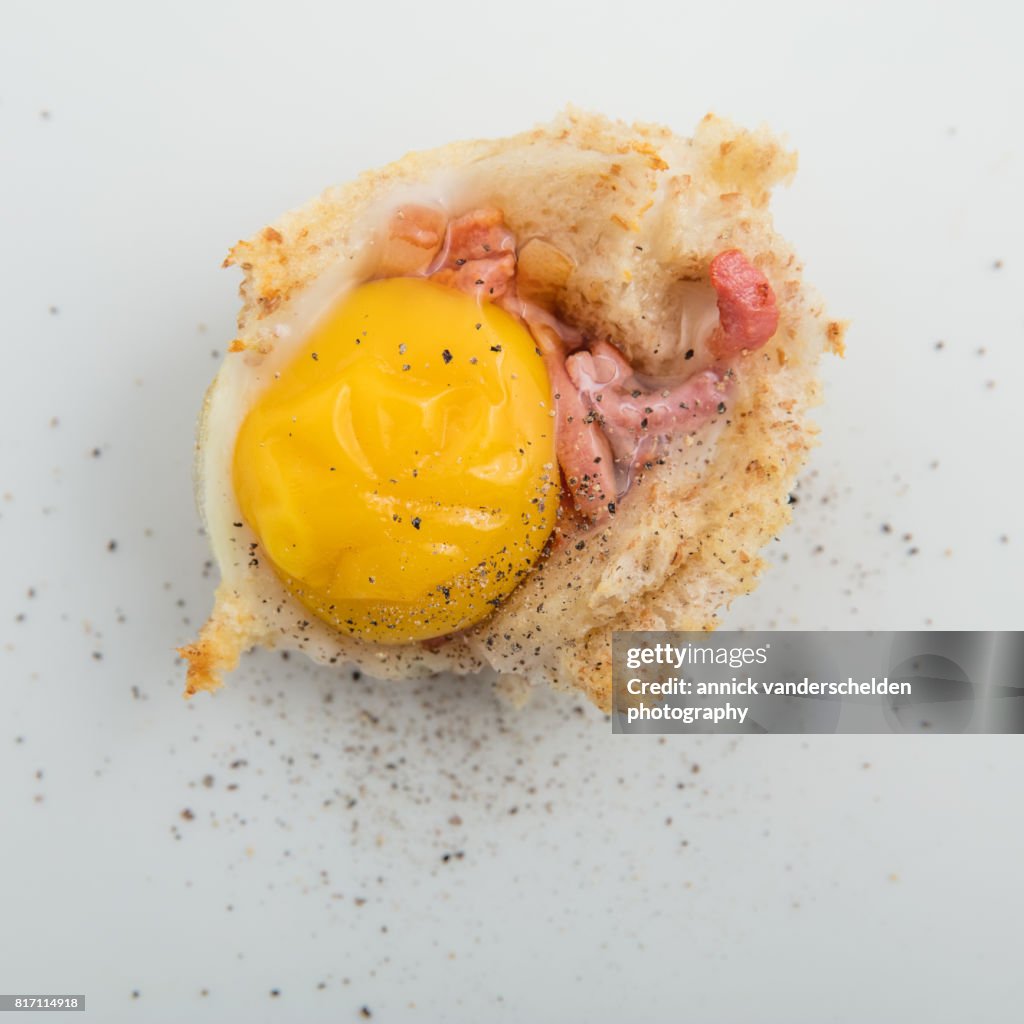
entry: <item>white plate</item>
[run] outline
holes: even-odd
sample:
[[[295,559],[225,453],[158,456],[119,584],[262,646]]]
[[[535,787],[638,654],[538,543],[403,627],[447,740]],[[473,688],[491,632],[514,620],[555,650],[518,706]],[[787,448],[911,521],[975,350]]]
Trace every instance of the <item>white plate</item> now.
[[[796,185],[777,199],[777,217],[836,316],[852,318],[848,359],[829,363],[821,445],[797,493],[796,523],[772,549],[777,567],[729,614],[730,625],[823,628],[1012,628],[1021,625],[1022,273],[1020,14],[1004,5],[593,4],[583,13],[549,4],[483,5],[207,5],[185,0],[173,5],[14,5],[0,41],[0,275],[5,293],[0,384],[0,678],[0,908],[0,990],[83,992],[97,1021],[361,1020],[496,1021],[949,1021],[1011,1018],[1021,910],[1019,788],[1024,752],[1017,738],[616,739],[594,710],[549,694],[515,715],[472,682],[376,687],[271,654],[248,657],[223,694],[183,704],[174,652],[207,613],[214,583],[191,501],[189,474],[194,413],[232,328],[237,276],[217,270],[227,246],[331,183],[419,146],[522,129],[570,101],[687,130],[707,109],[784,130],[803,153]]]

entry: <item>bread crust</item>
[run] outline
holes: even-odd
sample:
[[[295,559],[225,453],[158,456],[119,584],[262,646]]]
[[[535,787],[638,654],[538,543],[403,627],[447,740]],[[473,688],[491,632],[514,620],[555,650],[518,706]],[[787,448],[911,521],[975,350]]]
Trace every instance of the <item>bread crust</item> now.
[[[189,660],[188,692],[215,688],[240,651],[255,644],[299,647],[321,662],[355,662],[374,675],[403,679],[446,670],[465,675],[490,667],[501,675],[580,691],[606,711],[611,701],[611,638],[614,630],[714,629],[720,612],[735,596],[752,590],[765,564],[758,551],[790,520],[788,493],[817,435],[807,411],[821,399],[815,368],[823,351],[841,353],[844,324],[827,318],[819,297],[802,281],[802,269],[790,246],[775,233],[767,206],[772,186],[793,176],[797,160],[767,130],[747,131],[709,114],[688,140],[653,125],[629,125],[570,108],[550,123],[512,138],[462,142],[415,154],[328,191],[233,248],[224,264],[240,266],[244,274],[236,351],[266,344],[267,326],[341,263],[355,272],[373,258],[375,211],[424,184],[448,189],[463,209],[497,205],[522,245],[541,238],[567,256],[573,268],[554,298],[559,315],[592,338],[606,338],[621,348],[635,366],[649,373],[665,373],[681,359],[679,328],[685,282],[706,278],[710,260],[723,249],[738,248],[767,276],[778,299],[780,329],[763,349],[741,356],[727,423],[673,448],[662,464],[642,476],[608,521],[553,549],[488,620],[443,643],[384,645],[339,636],[322,624],[296,632],[286,620],[299,608],[283,589],[273,614],[247,600],[246,575],[215,550],[224,578],[213,613],[197,642],[180,652]],[[208,410],[218,397],[214,383],[199,429],[199,453],[208,442]],[[207,515],[210,482],[200,470],[196,491]]]

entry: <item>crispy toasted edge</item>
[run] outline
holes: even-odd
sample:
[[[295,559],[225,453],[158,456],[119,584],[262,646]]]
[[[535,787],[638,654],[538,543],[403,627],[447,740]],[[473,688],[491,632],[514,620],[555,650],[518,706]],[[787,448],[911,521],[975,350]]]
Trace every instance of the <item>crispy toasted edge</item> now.
[[[223,584],[217,590],[213,612],[201,629],[198,638],[194,643],[177,648],[177,654],[188,662],[184,696],[188,698],[201,691],[214,692],[223,685],[223,675],[236,667],[243,652],[252,648],[260,640],[253,629],[254,617],[232,591]]]

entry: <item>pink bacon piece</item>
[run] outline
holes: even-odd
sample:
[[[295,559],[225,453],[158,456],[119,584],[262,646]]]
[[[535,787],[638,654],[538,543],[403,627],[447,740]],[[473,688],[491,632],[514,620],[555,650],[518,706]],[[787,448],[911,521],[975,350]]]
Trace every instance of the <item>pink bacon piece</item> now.
[[[546,324],[534,323],[531,327],[546,365],[552,385],[556,415],[556,450],[558,461],[577,508],[588,517],[595,518],[603,513],[617,496],[614,468],[614,457],[609,439],[601,428],[594,413],[587,407],[580,392],[569,377],[564,343],[555,330]]]
[[[731,249],[718,254],[710,263],[710,281],[717,294],[720,328],[714,332],[709,343],[715,355],[721,358],[761,347],[774,335],[778,327],[779,315],[774,292],[765,275],[752,264],[739,249]]]
[[[638,381],[631,366],[619,350],[607,342],[599,341],[589,350],[578,351],[567,358],[564,371],[572,382],[574,398],[588,410],[590,420],[598,420],[589,428],[596,431],[615,454],[628,480],[640,465],[656,456],[663,435],[679,429],[693,429],[716,414],[725,413],[724,394],[728,381],[713,370],[700,372],[680,383],[658,390],[652,390]],[[605,511],[614,512],[614,502],[582,509],[593,519],[599,519]],[[613,476],[608,487],[615,488]]]
[[[501,210],[485,208],[472,211],[451,221],[448,228],[447,251],[442,265],[429,276],[437,282],[487,300],[497,300],[505,294],[514,278],[516,270],[515,237],[505,224]]]
[[[376,277],[417,276],[427,273],[441,251],[447,224],[447,216],[439,208],[413,204],[407,204],[397,208],[393,213],[382,236],[377,253]]]
[[[637,382],[632,368],[621,352],[608,342],[600,341],[589,351],[582,351],[570,356],[566,363],[567,372],[578,390],[590,398],[593,408],[607,427],[635,435],[639,433],[662,434],[681,428],[694,427],[716,412],[724,412],[723,397],[726,386],[726,380],[711,369],[694,375],[682,382],[660,390],[651,390]]]

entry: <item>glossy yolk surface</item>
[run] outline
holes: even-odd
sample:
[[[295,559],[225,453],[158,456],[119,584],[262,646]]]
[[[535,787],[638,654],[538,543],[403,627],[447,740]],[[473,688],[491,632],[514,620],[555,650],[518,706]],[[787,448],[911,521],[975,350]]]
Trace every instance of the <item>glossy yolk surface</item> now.
[[[341,631],[385,642],[403,642],[439,636],[480,621],[512,590],[542,550],[555,522],[559,486],[550,385],[544,364],[526,327],[501,309],[422,279],[395,278],[360,285],[320,322],[295,358],[263,392],[239,429],[234,456],[234,484],[242,512],[286,587],[311,611]]]

